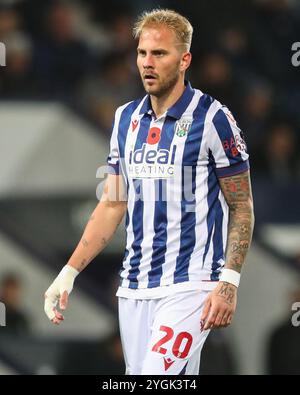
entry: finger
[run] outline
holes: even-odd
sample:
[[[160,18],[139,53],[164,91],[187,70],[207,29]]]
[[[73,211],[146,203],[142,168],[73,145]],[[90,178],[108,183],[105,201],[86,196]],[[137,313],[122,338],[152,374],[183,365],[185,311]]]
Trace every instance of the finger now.
[[[64,317],[60,312],[55,309],[54,311],[55,315],[56,320],[57,319],[62,320],[64,319]]]
[[[51,321],[55,324],[58,325],[64,320],[60,320],[56,318],[55,318]]]
[[[226,327],[227,326],[228,316],[229,315],[224,315],[220,325],[220,327]]]
[[[219,312],[212,307],[210,310],[210,312],[208,318],[207,318],[204,326],[204,330],[210,329],[213,328],[215,320],[218,315]]]
[[[210,297],[207,297],[206,301],[205,302],[203,310],[201,316],[200,320],[204,322],[206,319],[209,313],[211,305]]]
[[[67,308],[68,302],[68,292],[66,291],[64,291],[60,299],[60,306],[61,310],[65,310]]]
[[[225,327],[229,325],[231,321],[233,314],[232,309],[227,306],[223,310],[223,316],[222,321],[220,325],[220,327]],[[228,320],[230,319],[230,321],[228,324]]]
[[[61,322],[61,320],[60,320],[55,317],[52,321],[52,323],[57,324],[55,325],[59,325]]]
[[[44,310],[46,314],[50,321],[51,320],[55,317],[55,315],[54,311],[57,301],[55,297],[54,298],[48,297],[45,294]]]
[[[227,326],[231,325],[233,317],[232,315],[229,315],[229,318],[227,320]]]
[[[224,317],[224,313],[219,313],[216,318],[213,324],[213,327],[216,328],[220,327]]]
[[[232,314],[228,313],[226,315],[225,313],[221,324],[221,325],[225,327],[229,325],[230,325],[231,320],[232,318]]]
[[[55,316],[51,321],[55,324],[59,324],[64,320],[64,316],[56,310],[54,310]]]

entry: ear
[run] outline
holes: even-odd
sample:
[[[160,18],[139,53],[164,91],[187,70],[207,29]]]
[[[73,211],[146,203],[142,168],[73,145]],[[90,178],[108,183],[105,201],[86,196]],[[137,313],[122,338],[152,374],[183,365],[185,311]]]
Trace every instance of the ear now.
[[[192,54],[190,52],[187,52],[183,53],[180,66],[180,70],[183,71],[187,70],[191,63],[192,58]]]

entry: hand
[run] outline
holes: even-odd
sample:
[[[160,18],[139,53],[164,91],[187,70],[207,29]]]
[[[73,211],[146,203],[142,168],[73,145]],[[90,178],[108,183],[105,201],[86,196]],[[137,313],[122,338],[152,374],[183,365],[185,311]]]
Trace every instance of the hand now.
[[[203,330],[225,327],[230,325],[234,314],[236,309],[237,301],[237,288],[233,285],[229,283],[220,281],[216,288],[210,293],[206,299],[201,317],[201,321]]]
[[[68,303],[68,298],[73,288],[74,281],[76,277],[79,273],[76,269],[66,264],[57,277],[47,290],[45,293],[45,297],[44,310],[51,322],[58,325],[64,320],[64,316],[57,309],[57,305],[59,301],[59,308],[62,310],[66,310]]]

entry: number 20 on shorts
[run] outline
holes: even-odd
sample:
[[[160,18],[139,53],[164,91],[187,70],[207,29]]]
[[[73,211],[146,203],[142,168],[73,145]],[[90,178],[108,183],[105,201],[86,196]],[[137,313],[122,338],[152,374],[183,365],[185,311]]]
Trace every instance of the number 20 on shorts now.
[[[173,344],[172,349],[173,355],[178,358],[183,358],[187,357],[191,347],[193,340],[193,338],[191,334],[187,332],[180,332],[177,336]],[[161,325],[159,330],[167,334],[164,336],[153,346],[152,351],[160,353],[164,355],[167,353],[167,349],[161,346],[170,341],[174,336],[174,332],[172,328]],[[183,347],[182,345],[185,340],[185,344]],[[183,349],[180,351],[181,347]]]

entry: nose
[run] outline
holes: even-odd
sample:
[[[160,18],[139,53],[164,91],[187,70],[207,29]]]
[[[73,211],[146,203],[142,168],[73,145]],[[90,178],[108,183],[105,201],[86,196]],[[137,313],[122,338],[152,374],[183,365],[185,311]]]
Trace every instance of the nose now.
[[[143,68],[146,69],[154,68],[153,56],[150,54],[148,54],[144,57],[143,62]]]

